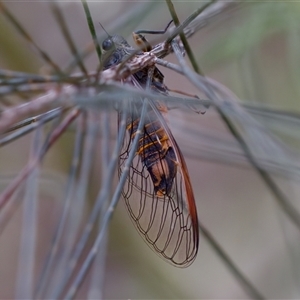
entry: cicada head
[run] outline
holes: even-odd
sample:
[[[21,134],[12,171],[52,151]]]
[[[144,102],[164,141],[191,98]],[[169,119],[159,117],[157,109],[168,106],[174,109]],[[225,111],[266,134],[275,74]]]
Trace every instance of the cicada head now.
[[[130,46],[127,42],[122,36],[115,35],[113,36],[109,36],[103,41],[101,46],[102,46],[103,57],[102,61],[103,63],[104,69],[107,69],[120,63],[127,57],[135,51],[135,49]]]

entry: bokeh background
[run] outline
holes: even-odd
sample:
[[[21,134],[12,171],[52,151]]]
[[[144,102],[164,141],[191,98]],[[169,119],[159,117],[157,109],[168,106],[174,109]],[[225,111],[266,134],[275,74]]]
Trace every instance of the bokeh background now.
[[[169,112],[170,127],[186,159],[194,189],[199,218],[242,272],[264,297],[276,299],[300,299],[300,233],[276,202],[272,193],[258,174],[244,158],[241,150],[212,106],[202,115],[187,109],[174,109]],[[260,123],[266,135],[273,137],[281,148],[288,151],[286,169],[271,174],[278,185],[299,211],[299,177],[290,175],[288,165],[297,166],[299,161],[299,80],[300,52],[299,3],[281,1],[250,3],[243,2],[234,9],[218,14],[190,39],[191,47],[204,74],[219,82],[235,93],[242,103],[255,108],[247,112]],[[111,221],[107,237],[107,244],[103,243],[101,251],[106,251],[105,266],[99,265],[99,277],[89,275],[75,298],[85,298],[91,280],[99,280],[104,299],[245,299],[251,298],[228,269],[221,258],[212,248],[205,238],[200,237],[200,249],[196,260],[188,269],[178,269],[164,262],[147,247],[133,227],[121,199]],[[35,275],[36,279],[49,249],[52,235],[60,217],[74,141],[75,128],[71,127],[47,155],[39,180],[39,206],[37,212],[37,230]],[[98,36],[103,39],[105,35],[99,21],[110,34],[121,34],[132,44],[131,32],[140,29],[162,30],[171,19],[166,3],[162,1],[122,1],[114,2],[92,1],[89,5]],[[36,43],[61,67],[67,66],[71,59],[71,55],[57,22],[46,1],[5,2],[6,6],[33,38]],[[39,56],[4,16],[0,14],[0,69],[46,74],[49,70]],[[18,205],[1,234],[0,253],[0,299],[13,298],[18,274],[18,260],[22,222],[22,205]],[[32,139],[31,135],[27,135],[0,149],[0,188],[3,189],[28,160]],[[82,50],[91,43],[91,37],[81,3],[76,1],[60,1],[59,4],[78,49]],[[90,201],[97,195],[101,174],[101,137],[99,137],[99,152],[95,153],[92,174],[85,206],[78,214],[87,215],[91,206]],[[161,67],[167,86],[196,94],[200,93],[186,78]],[[173,1],[175,8],[181,21],[203,5],[204,1]],[[94,52],[85,61],[87,68],[93,72],[98,61]],[[176,64],[175,55],[170,55],[166,59]],[[111,137],[112,143],[117,133],[112,130]],[[111,121],[116,121],[116,113],[112,112]]]

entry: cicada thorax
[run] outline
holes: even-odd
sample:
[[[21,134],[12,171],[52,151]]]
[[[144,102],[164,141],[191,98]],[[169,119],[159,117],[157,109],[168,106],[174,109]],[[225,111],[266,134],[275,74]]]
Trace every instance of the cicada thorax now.
[[[154,193],[158,196],[170,195],[173,183],[177,170],[177,162],[175,152],[165,130],[153,111],[149,111],[146,117],[146,119],[137,148],[137,153],[150,175],[154,186]],[[136,134],[140,119],[137,117],[131,117],[127,123],[127,129],[130,135],[132,140]]]

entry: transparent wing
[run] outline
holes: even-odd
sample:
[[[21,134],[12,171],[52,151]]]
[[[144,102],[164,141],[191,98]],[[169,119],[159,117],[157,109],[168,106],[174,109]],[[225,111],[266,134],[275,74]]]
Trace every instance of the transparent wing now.
[[[178,146],[157,107],[153,107],[148,110],[143,132],[139,140],[139,145],[134,159],[130,168],[128,177],[122,193],[129,213],[135,226],[148,245],[159,255],[170,263],[178,267],[186,267],[194,261],[197,253],[199,240],[198,223],[195,202],[186,164]],[[119,174],[122,174],[127,159],[132,147],[132,143],[139,121],[136,114],[132,114],[127,123],[126,135],[120,157]]]

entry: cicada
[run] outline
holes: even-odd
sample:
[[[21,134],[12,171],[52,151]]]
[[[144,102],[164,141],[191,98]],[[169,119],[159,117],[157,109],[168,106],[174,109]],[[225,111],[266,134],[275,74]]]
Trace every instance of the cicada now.
[[[130,168],[128,177],[122,193],[129,214],[137,230],[149,246],[161,257],[170,263],[178,267],[188,267],[194,260],[198,251],[199,239],[199,234],[197,212],[192,188],[185,160],[164,118],[167,108],[158,100],[148,106],[147,113],[135,156]],[[129,55],[137,51],[122,37],[116,35],[107,37],[102,44],[103,53],[106,58],[103,64],[105,70],[120,63]],[[126,134],[119,158],[119,176],[121,175],[132,147],[132,142],[139,124],[143,99],[140,99],[140,103],[136,101],[132,101],[126,123]],[[168,90],[164,83],[164,76],[156,66],[151,81],[151,89],[154,93],[168,95]],[[148,77],[148,67],[131,75],[127,82],[140,89],[145,89]],[[141,34],[134,34],[138,43],[142,42],[146,45],[144,51],[152,49]],[[123,113],[120,109],[118,115],[120,121]]]

